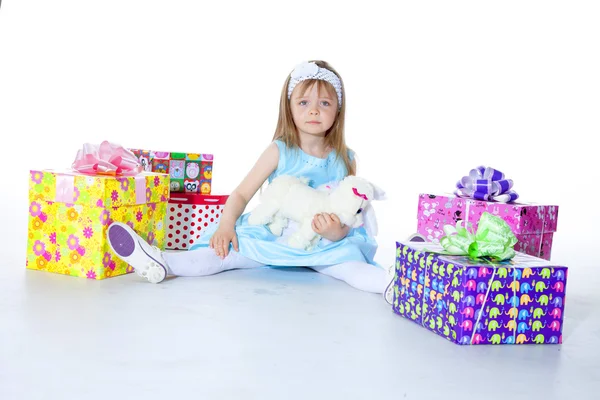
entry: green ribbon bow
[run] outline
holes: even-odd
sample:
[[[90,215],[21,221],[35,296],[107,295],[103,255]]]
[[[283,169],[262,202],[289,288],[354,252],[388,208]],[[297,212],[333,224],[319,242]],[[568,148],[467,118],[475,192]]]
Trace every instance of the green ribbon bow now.
[[[451,225],[444,225],[445,236],[440,239],[440,243],[449,255],[467,255],[472,258],[487,258],[493,261],[500,261],[510,259],[515,256],[514,246],[518,240],[507,223],[502,219],[487,212],[484,212],[479,221],[479,225],[477,231],[474,235],[461,225],[463,221],[459,221],[455,227]]]

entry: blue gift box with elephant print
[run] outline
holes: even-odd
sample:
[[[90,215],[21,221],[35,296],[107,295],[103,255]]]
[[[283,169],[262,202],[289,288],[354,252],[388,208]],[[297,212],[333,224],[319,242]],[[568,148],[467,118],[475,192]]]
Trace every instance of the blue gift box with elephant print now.
[[[495,263],[471,259],[465,256],[455,256],[436,254],[444,250],[439,244],[429,243],[397,243],[396,268],[393,308],[394,312],[458,344],[465,345],[494,344],[562,344],[562,327],[568,269],[564,266],[552,265],[549,261],[518,252],[511,260]]]

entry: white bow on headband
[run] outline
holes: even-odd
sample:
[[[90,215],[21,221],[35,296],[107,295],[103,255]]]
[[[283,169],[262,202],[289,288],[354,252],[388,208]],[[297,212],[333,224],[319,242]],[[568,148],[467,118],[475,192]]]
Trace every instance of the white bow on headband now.
[[[341,108],[342,102],[342,83],[336,74],[326,68],[322,68],[313,62],[305,62],[296,66],[296,67],[291,74],[291,78],[288,87],[288,98],[289,100],[296,85],[301,82],[308,79],[313,79],[322,80],[330,83],[334,88],[336,92],[338,101],[338,108]]]

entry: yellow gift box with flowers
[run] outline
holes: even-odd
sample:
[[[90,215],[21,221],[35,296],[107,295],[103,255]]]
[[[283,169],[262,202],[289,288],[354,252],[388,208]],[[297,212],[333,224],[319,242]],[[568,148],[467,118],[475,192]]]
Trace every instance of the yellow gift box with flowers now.
[[[133,272],[132,268],[115,256],[106,240],[106,230],[113,221],[127,223],[150,244],[164,249],[165,233],[164,228],[169,190],[169,177],[165,174],[145,172],[129,176],[92,175],[74,171],[62,172],[44,170],[30,171],[29,192],[29,210],[27,260],[27,268],[93,279],[101,279]]]

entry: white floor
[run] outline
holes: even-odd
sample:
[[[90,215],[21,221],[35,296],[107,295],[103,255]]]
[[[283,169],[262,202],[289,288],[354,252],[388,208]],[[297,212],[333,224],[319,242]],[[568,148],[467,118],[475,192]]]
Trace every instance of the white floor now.
[[[0,267],[0,400],[27,399],[259,399],[469,399],[600,399],[600,314],[597,307],[600,278],[570,274],[563,345],[529,346],[484,346],[462,347],[451,343],[392,313],[380,296],[360,292],[342,283],[305,269],[234,271],[207,278],[175,278],[156,286],[143,282],[136,274],[97,281],[26,270],[16,263]]]

